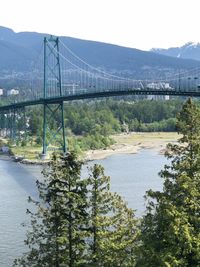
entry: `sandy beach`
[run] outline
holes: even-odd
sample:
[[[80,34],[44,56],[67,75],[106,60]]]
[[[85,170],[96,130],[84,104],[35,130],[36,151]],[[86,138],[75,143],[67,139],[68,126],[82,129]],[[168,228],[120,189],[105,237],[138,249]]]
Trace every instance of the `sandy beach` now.
[[[144,149],[152,149],[158,151],[158,153],[164,153],[167,144],[170,143],[175,143],[179,137],[177,133],[165,132],[157,132],[155,133],[137,133],[121,134],[112,136],[116,143],[107,149],[103,150],[90,150],[85,153],[85,159],[88,160],[92,160],[103,159],[112,155],[117,154],[131,154],[138,153],[139,150]]]

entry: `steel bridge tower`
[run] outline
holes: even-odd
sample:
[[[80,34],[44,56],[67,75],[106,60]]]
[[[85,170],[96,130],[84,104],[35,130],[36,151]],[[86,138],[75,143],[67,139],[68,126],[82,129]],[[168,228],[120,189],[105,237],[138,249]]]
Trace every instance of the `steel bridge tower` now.
[[[44,38],[44,75],[43,96],[44,100],[43,109],[43,141],[42,158],[46,158],[47,150],[51,150],[60,149],[65,153],[67,149],[66,144],[65,130],[64,119],[63,100],[59,100],[56,102],[49,103],[46,99],[53,97],[62,97],[62,87],[61,70],[60,61],[59,42],[59,38],[51,36]]]

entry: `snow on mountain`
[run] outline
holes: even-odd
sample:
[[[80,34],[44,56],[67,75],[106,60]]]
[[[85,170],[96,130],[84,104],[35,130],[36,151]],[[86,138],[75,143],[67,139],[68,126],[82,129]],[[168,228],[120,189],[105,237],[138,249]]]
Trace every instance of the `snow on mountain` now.
[[[159,48],[155,48],[151,49],[152,52],[168,56],[176,57],[177,58],[190,59],[199,60],[200,62],[200,43],[198,42],[189,42],[184,45],[180,47],[173,47],[166,49]]]

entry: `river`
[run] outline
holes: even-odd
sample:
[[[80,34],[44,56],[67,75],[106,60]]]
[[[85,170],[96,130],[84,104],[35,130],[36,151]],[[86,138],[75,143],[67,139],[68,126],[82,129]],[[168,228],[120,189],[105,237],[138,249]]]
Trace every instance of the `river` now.
[[[11,267],[13,260],[25,250],[23,241],[25,237],[25,230],[20,224],[29,220],[25,210],[30,206],[27,202],[28,196],[37,197],[37,193],[35,187],[35,183],[38,177],[40,177],[41,168],[37,166],[24,165],[7,160],[0,160],[0,235],[0,267]],[[162,190],[162,179],[157,175],[166,162],[166,160],[163,156],[152,150],[143,150],[137,154],[128,154],[114,155],[102,160],[98,160],[88,163],[89,167],[94,163],[102,164],[105,168],[105,174],[111,176],[111,190],[119,193],[127,202],[130,207],[136,210],[136,215],[140,216],[144,214],[145,208],[144,195],[146,191],[151,188],[154,190]],[[87,168],[84,166],[83,176],[87,176]]]

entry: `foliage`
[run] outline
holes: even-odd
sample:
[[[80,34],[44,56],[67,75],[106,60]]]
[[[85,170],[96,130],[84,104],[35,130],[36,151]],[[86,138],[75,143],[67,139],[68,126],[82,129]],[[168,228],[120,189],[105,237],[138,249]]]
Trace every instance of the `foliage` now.
[[[121,101],[107,100],[108,101],[86,102],[74,102],[65,106],[65,122],[66,128],[71,129],[71,132],[75,135],[87,136],[97,134],[103,136],[107,136],[122,131],[123,123],[126,123],[131,131],[143,131],[145,126],[147,127],[146,131],[175,131],[175,118],[181,107],[182,101],[178,100],[164,101],[149,101],[145,100],[141,101],[133,101],[129,102],[125,101]],[[39,107],[37,112],[32,112],[32,108],[28,112],[28,116],[30,117],[29,124],[29,132],[33,135],[41,136],[42,124],[42,111]]]
[[[126,204],[118,194],[110,192],[110,177],[105,176],[103,166],[95,164],[90,170],[91,173],[89,179],[90,188],[89,207],[89,240],[88,244],[89,246],[87,255],[89,260],[87,266],[100,267],[105,266],[130,266],[132,267],[135,262],[135,255],[134,251],[136,242],[137,230],[137,222],[134,216],[133,210],[129,209]]]
[[[195,267],[200,266],[200,109],[189,99],[184,105],[178,117],[177,129],[182,136],[179,140],[178,144],[169,144],[166,154],[166,158],[171,159],[171,165],[166,165],[160,174],[164,181],[163,192],[149,190],[147,193],[147,198],[149,201],[147,207],[147,212],[144,217],[141,229],[141,239],[142,243],[139,254],[137,266],[141,267],[146,266],[150,267],[159,266],[173,267],[177,266],[182,267]]]
[[[70,150],[79,152],[84,150],[105,148],[113,144],[114,141],[110,137],[110,135],[126,131],[148,132],[167,131],[175,131],[176,120],[175,117],[180,109],[182,101],[178,100],[164,101],[149,101],[145,100],[139,101],[127,101],[105,100],[106,101],[73,102],[65,106],[64,110],[65,124]],[[33,112],[32,108],[28,109],[27,113],[29,120],[29,135],[34,137],[38,145],[42,145],[42,110],[39,106],[37,112]],[[53,129],[57,126],[52,122],[51,128]],[[59,121],[58,114],[55,114],[55,118]],[[47,134],[47,140],[49,137]]]
[[[54,154],[48,169],[44,173],[44,181],[37,181],[37,185],[39,193],[39,200],[35,201],[29,197],[29,201],[37,206],[34,212],[28,210],[27,212],[31,217],[31,226],[26,238],[25,243],[30,250],[20,258],[15,260],[14,266],[21,266],[40,267],[51,266],[62,267],[67,266],[72,267],[81,266],[94,267],[98,266],[113,267],[132,267],[135,262],[135,246],[137,234],[137,222],[134,216],[134,212],[128,208],[126,204],[119,195],[110,192],[110,178],[104,175],[104,168],[98,164],[91,168],[89,178],[81,179],[80,174],[82,163],[76,157],[74,153],[58,157]]]
[[[39,201],[35,201],[29,197],[29,201],[36,205],[36,211],[32,213],[29,209],[27,212],[31,217],[31,229],[28,233],[25,243],[29,247],[29,251],[21,258],[15,261],[15,266],[31,266],[35,267],[56,266],[81,266],[84,262],[84,248],[85,240],[84,231],[80,229],[80,225],[82,226],[86,225],[87,218],[86,207],[86,195],[87,193],[86,182],[80,179],[80,174],[82,162],[78,161],[74,153],[59,157],[54,154],[48,169],[44,173],[44,182],[37,181],[37,186],[39,193]]]

